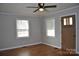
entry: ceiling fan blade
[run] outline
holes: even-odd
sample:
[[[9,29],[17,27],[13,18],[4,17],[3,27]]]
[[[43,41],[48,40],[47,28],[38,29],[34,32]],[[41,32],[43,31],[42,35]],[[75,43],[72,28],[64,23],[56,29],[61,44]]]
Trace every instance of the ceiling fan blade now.
[[[38,7],[41,7],[41,3],[38,3]]]
[[[41,8],[45,7],[44,6],[44,3],[38,3],[38,7]]]
[[[40,8],[36,9],[33,13],[34,13],[39,10],[39,9]]]
[[[25,8],[37,8],[39,7],[29,6],[27,7]]]
[[[46,6],[43,8],[56,8],[58,6],[54,5],[49,5],[51,6]]]

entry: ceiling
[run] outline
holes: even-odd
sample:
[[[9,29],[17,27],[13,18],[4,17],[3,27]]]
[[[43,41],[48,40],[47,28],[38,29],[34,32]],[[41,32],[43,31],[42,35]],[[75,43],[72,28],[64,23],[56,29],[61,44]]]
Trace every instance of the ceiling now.
[[[40,12],[36,12],[36,14],[33,14],[33,11],[37,8],[25,8],[28,6],[37,6],[37,3],[0,3],[0,12],[11,13],[18,15],[21,15],[28,16],[26,15],[31,16],[39,16],[40,14],[40,16],[53,13],[54,12],[55,12],[68,8],[73,7],[79,5],[78,3],[47,3],[44,5],[57,5],[57,8],[47,8],[48,11],[46,13],[46,11],[42,13]]]

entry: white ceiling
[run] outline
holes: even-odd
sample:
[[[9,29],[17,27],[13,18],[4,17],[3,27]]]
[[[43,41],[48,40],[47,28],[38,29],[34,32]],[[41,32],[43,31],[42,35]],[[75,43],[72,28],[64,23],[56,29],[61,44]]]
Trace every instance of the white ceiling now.
[[[37,16],[41,15],[39,16],[49,14],[55,12],[68,8],[73,7],[79,5],[78,3],[47,3],[49,4],[46,3],[45,5],[57,5],[57,8],[47,8],[48,11],[46,13],[46,11],[42,13],[40,12],[36,12],[36,14],[33,14],[33,11],[37,8],[25,8],[28,6],[37,6],[37,3],[0,3],[0,12],[4,12],[11,13],[18,15],[23,15],[28,16],[26,15],[30,16],[34,16],[37,15]]]

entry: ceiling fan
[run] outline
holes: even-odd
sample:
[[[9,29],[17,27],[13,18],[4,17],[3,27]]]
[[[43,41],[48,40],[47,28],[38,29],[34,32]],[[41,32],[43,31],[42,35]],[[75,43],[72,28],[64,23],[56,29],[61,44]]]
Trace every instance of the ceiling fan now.
[[[58,6],[54,5],[45,6],[45,3],[38,3],[38,6],[37,7],[31,6],[26,7],[29,8],[38,8],[34,11],[32,12],[34,13],[38,11],[45,11],[47,7],[48,8],[56,8]]]

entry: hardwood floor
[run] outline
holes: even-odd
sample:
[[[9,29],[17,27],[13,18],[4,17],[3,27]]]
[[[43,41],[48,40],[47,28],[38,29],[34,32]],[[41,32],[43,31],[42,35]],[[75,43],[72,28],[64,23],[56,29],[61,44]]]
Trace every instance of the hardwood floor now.
[[[78,54],[75,54],[75,52],[68,51],[60,49],[55,48],[47,45],[41,44],[37,44],[39,45],[35,45],[21,48],[14,49],[3,51],[0,52],[0,56],[74,56]]]

